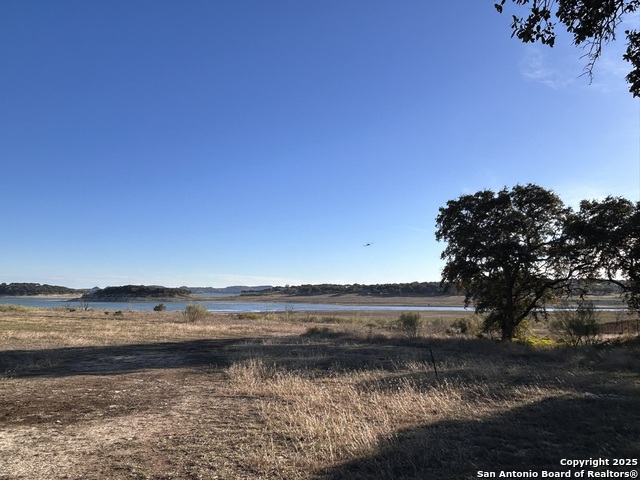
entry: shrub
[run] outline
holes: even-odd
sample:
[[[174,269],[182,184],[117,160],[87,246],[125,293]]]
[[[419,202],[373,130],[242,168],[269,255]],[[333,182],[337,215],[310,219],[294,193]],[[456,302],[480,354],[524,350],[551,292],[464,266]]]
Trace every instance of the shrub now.
[[[345,336],[345,332],[334,331],[327,327],[312,326],[307,329],[305,333],[301,334],[302,337],[312,337],[331,338],[336,339],[334,338],[339,338]]]
[[[317,326],[314,326],[307,328],[306,332],[301,336],[314,336],[326,334],[330,331],[327,327],[321,328]]]
[[[566,305],[560,306],[555,313],[555,317],[550,324],[550,330],[559,337],[561,341],[574,347],[583,344],[594,344],[598,342],[599,336],[598,315],[592,301],[581,301],[575,310]]]
[[[262,318],[260,314],[253,312],[242,312],[237,315],[237,319],[244,320],[258,320]]]
[[[474,315],[469,317],[464,317],[456,319],[451,325],[449,329],[447,329],[447,333],[450,333],[466,335],[477,335],[480,333],[482,325],[482,320],[478,316]]]
[[[162,304],[164,303],[157,304],[159,305],[154,306],[153,310],[158,312],[162,311],[166,311],[166,305]]]
[[[207,317],[208,311],[204,305],[194,304],[188,304],[183,312],[183,314],[187,320],[187,321],[191,322],[195,322],[203,320]]]
[[[514,340],[517,343],[530,346],[536,348],[552,348],[557,346],[558,344],[557,342],[551,339],[547,338],[542,338],[535,335],[526,335],[528,336],[519,337]]]
[[[22,305],[4,304],[0,304],[0,312],[27,312],[33,310],[33,307],[24,306]]]
[[[432,331],[439,333],[445,332],[448,327],[447,328],[447,323],[442,317],[439,317],[432,319],[430,323]]]
[[[421,315],[417,312],[403,312],[400,316],[398,320],[398,326],[401,332],[405,335],[410,338],[417,338],[420,327],[422,323]]]
[[[514,332],[514,338],[519,339],[527,339],[531,335],[532,325],[528,319],[524,319],[515,327]]]

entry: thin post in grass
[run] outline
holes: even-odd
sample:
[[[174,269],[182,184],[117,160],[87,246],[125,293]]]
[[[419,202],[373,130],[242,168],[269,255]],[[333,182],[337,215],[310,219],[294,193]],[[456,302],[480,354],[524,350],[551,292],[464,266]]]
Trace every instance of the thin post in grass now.
[[[432,349],[430,347],[430,353],[433,367],[436,379],[437,381],[438,379],[438,374],[434,357]]]

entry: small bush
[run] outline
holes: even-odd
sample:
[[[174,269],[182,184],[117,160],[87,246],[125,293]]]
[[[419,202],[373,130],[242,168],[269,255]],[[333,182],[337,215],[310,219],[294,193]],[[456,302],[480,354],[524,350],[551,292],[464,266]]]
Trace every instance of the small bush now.
[[[0,312],[27,312],[33,310],[34,310],[34,308],[26,306],[21,305],[7,304],[0,304]]]
[[[431,330],[437,333],[440,333],[445,332],[448,327],[448,323],[442,317],[438,317],[433,319],[430,321]]]
[[[400,316],[398,320],[398,326],[401,332],[409,338],[417,338],[418,336],[419,330],[422,324],[422,320],[420,314],[417,312],[403,312]]]
[[[559,343],[554,340],[545,337],[541,338],[534,335],[528,335],[524,337],[517,337],[514,341],[521,344],[530,346],[536,348],[550,348],[557,347]]]
[[[329,338],[333,339],[338,338],[345,336],[344,332],[334,331],[327,327],[312,326],[307,329],[305,333],[301,334],[301,337],[314,337]]]
[[[166,311],[166,305],[163,304],[163,303],[157,304],[159,305],[154,306],[153,310],[157,312]]]
[[[575,310],[565,305],[561,306],[555,313],[555,317],[550,324],[550,330],[559,337],[561,341],[574,347],[584,344],[586,345],[598,343],[599,339],[598,315],[592,302],[590,301],[579,302],[578,306]]]
[[[456,319],[451,325],[449,329],[447,329],[447,333],[454,334],[460,334],[464,335],[477,336],[481,332],[482,328],[482,319],[475,315],[461,318]]]
[[[183,314],[189,323],[190,321],[191,323],[203,320],[207,317],[208,311],[204,305],[194,304],[188,304],[183,312]]]
[[[305,333],[301,335],[304,336],[315,336],[319,335],[326,334],[330,331],[327,327],[321,328],[317,326],[313,326],[308,328],[307,329]]]
[[[532,324],[528,319],[524,319],[515,327],[514,332],[514,337],[517,339],[525,339],[531,336]]]
[[[253,312],[242,312],[237,315],[237,318],[241,320],[258,320],[262,318],[260,314]]]

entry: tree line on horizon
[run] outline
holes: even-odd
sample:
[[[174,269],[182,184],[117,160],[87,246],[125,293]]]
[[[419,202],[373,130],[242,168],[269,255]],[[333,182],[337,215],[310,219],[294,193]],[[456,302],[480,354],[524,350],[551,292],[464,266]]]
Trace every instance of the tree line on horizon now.
[[[132,285],[119,286],[107,287],[103,289],[97,289],[83,295],[81,299],[88,300],[109,300],[113,298],[153,298],[190,297],[191,291],[184,288],[177,288],[158,286]]]
[[[222,288],[204,287],[179,287],[178,289],[159,286],[130,285],[107,287],[103,289],[95,288],[90,291],[85,289],[73,289],[68,287],[36,283],[0,283],[0,296],[24,296],[66,294],[87,294],[91,297],[130,296],[164,296],[196,294],[211,292],[250,295],[258,295],[279,294],[303,296],[329,294],[352,294],[368,296],[422,296],[455,295],[459,294],[453,285],[443,285],[439,282],[411,282],[409,283],[363,284],[304,284],[297,286],[275,286],[244,287],[238,286]],[[595,296],[621,294],[621,288],[605,279],[601,279],[587,284],[575,285],[574,290],[587,289],[589,294]]]
[[[355,283],[353,284],[305,284],[294,286],[289,285],[272,287],[258,291],[243,291],[242,295],[259,295],[278,294],[306,296],[313,295],[331,294],[338,295],[345,294],[368,295],[386,295],[390,296],[403,295],[429,296],[442,295],[452,295],[442,289],[439,282],[414,282],[410,283],[395,283],[368,285]]]
[[[304,284],[296,286],[280,286],[265,288],[258,291],[252,290],[243,291],[242,295],[248,296],[278,294],[297,296],[353,294],[367,296],[425,296],[462,295],[453,284],[438,282],[416,282],[406,283],[368,284]],[[598,279],[587,283],[583,282],[573,281],[573,290],[587,290],[589,295],[599,296],[604,295],[616,295],[622,293],[619,286],[605,279]]]
[[[58,286],[38,283],[0,283],[0,296],[25,296],[46,295],[50,295],[73,294],[78,293],[78,290],[62,286]]]

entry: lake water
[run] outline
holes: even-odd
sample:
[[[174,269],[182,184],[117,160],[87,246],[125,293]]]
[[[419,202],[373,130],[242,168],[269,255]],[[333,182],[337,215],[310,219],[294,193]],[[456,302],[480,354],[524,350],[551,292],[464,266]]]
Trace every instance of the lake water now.
[[[231,301],[202,301],[194,302],[173,301],[169,302],[162,302],[166,307],[167,311],[183,311],[188,303],[194,303],[204,305],[210,312],[233,313],[291,311],[374,311],[378,310],[409,311],[464,311],[464,307],[407,306],[374,306],[295,303],[253,302]],[[53,298],[13,297],[0,297],[0,304],[10,304],[41,308],[50,308],[63,307],[80,308],[80,303],[65,299]],[[89,308],[93,310],[112,310],[151,311],[159,302],[89,302]]]

